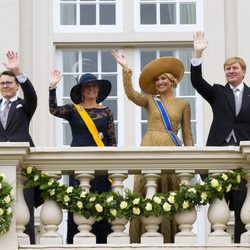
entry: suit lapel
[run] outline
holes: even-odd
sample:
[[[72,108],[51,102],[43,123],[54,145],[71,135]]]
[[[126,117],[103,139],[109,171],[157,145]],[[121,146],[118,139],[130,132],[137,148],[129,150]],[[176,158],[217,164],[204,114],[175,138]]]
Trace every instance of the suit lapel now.
[[[19,99],[11,103],[11,107],[10,108],[7,119],[6,128],[7,129],[13,117],[16,110],[16,107],[19,102]]]
[[[3,126],[1,120],[0,122],[0,128],[1,130],[5,130]],[[2,102],[2,98],[0,101],[0,105]],[[1,112],[1,111],[0,110],[0,112]]]
[[[225,95],[228,102],[234,114],[236,113],[235,106],[235,101],[233,92],[231,88],[230,87],[229,83],[228,82],[225,86]]]
[[[244,112],[246,108],[250,105],[250,89],[244,82],[244,87],[242,99],[242,103],[241,108],[239,114],[242,112]]]

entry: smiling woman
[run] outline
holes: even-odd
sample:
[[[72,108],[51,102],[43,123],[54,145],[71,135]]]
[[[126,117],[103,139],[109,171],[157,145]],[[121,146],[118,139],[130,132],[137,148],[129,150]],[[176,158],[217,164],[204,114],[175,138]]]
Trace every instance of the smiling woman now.
[[[175,88],[182,78],[184,73],[184,67],[181,61],[174,57],[161,57],[152,61],[145,66],[141,73],[139,80],[139,84],[142,91],[147,94],[142,94],[134,90],[131,79],[132,73],[124,56],[119,54],[115,51],[112,51],[112,54],[116,60],[123,68],[123,80],[125,92],[128,98],[137,105],[145,108],[148,118],[148,126],[147,131],[143,137],[141,144],[141,146],[181,146],[182,144],[177,135],[181,126],[184,145],[187,146],[192,146],[193,142],[191,130],[190,113],[190,104],[184,100],[175,97],[173,93],[173,88]],[[157,191],[166,193],[172,190],[177,190],[179,185],[178,181],[175,175],[169,175],[163,174],[161,178],[159,186],[161,190]],[[163,234],[165,242],[173,242],[175,233],[177,232],[177,226],[166,218],[164,218],[161,230]],[[141,225],[139,219],[131,220],[130,229],[131,242],[139,242],[141,234],[144,230]],[[144,181],[141,175],[135,176],[134,191],[136,193],[144,193]]]

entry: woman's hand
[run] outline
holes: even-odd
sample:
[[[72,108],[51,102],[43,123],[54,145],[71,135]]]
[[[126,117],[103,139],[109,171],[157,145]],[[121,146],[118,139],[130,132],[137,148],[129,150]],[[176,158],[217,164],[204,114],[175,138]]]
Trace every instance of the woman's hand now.
[[[55,70],[51,72],[49,79],[49,88],[51,89],[55,89],[57,87],[57,83],[61,80],[62,76],[61,72],[59,70]]]
[[[116,59],[117,63],[121,65],[124,69],[128,69],[128,65],[127,61],[124,56],[125,55],[119,55],[116,51],[112,50],[112,54],[115,59]]]
[[[197,32],[193,35],[194,41],[193,39],[194,53],[194,58],[201,58],[203,51],[207,48],[208,44],[207,40],[205,38],[205,33],[200,31],[201,32]]]

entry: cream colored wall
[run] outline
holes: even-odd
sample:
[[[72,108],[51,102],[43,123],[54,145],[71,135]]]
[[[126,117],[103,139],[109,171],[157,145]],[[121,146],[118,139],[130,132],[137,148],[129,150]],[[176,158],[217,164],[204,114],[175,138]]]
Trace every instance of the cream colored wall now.
[[[133,32],[132,28],[133,20],[132,14],[127,18],[123,24],[124,33],[106,33],[105,36],[96,33],[80,34],[53,33],[53,0],[24,0],[20,1],[16,0],[0,0],[0,22],[2,33],[0,40],[1,44],[0,59],[4,58],[5,51],[12,49],[20,51],[23,69],[32,80],[38,94],[38,107],[33,119],[31,126],[31,133],[37,146],[55,146],[55,118],[48,112],[48,77],[49,73],[55,66],[55,50],[56,46],[64,46],[68,43],[74,44],[74,46],[84,45],[85,46],[91,45],[102,46],[119,47],[123,48],[131,66],[134,64],[131,44],[141,46],[141,45],[148,46],[164,45],[166,41],[173,41],[173,45],[176,46],[176,40],[179,41],[177,45],[181,45],[192,46],[192,32],[157,32],[152,34],[148,33]],[[206,79],[212,83],[225,83],[224,74],[222,66],[225,58],[229,56],[236,55],[242,56],[249,66],[250,45],[250,34],[248,31],[248,12],[244,10],[250,9],[250,1],[240,0],[214,1],[216,0],[203,0],[204,12],[204,30],[209,41],[209,45],[204,54],[203,72]],[[135,131],[134,124],[134,105],[125,98],[124,111],[126,115],[125,124],[126,131]],[[203,114],[205,134],[204,139],[205,144],[212,117],[211,108],[203,100]],[[133,0],[123,0],[123,15],[127,17],[133,7]],[[125,145],[130,146],[134,144],[134,133],[125,136]],[[245,81],[248,81],[248,74]]]

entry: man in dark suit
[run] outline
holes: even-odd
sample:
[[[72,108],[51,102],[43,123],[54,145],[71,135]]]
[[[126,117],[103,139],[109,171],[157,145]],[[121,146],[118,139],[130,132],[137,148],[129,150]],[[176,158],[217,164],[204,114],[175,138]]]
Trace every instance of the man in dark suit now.
[[[37,96],[33,86],[29,79],[23,74],[19,65],[18,54],[12,51],[8,51],[6,55],[7,57],[7,62],[2,64],[8,69],[0,74],[0,90],[2,98],[0,101],[0,142],[29,142],[31,146],[35,146],[29,133],[29,125],[32,117],[36,109],[37,105]],[[34,207],[35,203],[34,194],[34,190],[30,188],[26,188],[24,191],[24,196],[30,212],[30,221],[28,225],[26,225],[26,232],[29,234],[31,243],[35,243],[34,224]],[[17,93],[20,86],[23,91],[24,98],[22,99],[17,96]]]
[[[197,32],[194,36],[194,57],[191,62],[191,81],[193,86],[197,91],[211,106],[213,113],[213,118],[207,142],[207,146],[218,146],[239,145],[240,141],[250,140],[250,89],[243,81],[246,71],[246,65],[243,59],[239,57],[232,57],[227,59],[224,64],[224,71],[227,82],[225,86],[217,84],[211,85],[203,79],[202,74],[201,63],[202,54],[208,45],[203,32]],[[242,222],[240,216],[241,209],[246,197],[246,181],[242,180],[240,184],[240,189],[236,191],[232,190],[228,196],[229,204],[230,209],[235,211],[235,222],[234,237],[235,243],[239,243],[241,234],[246,231],[245,226]]]

